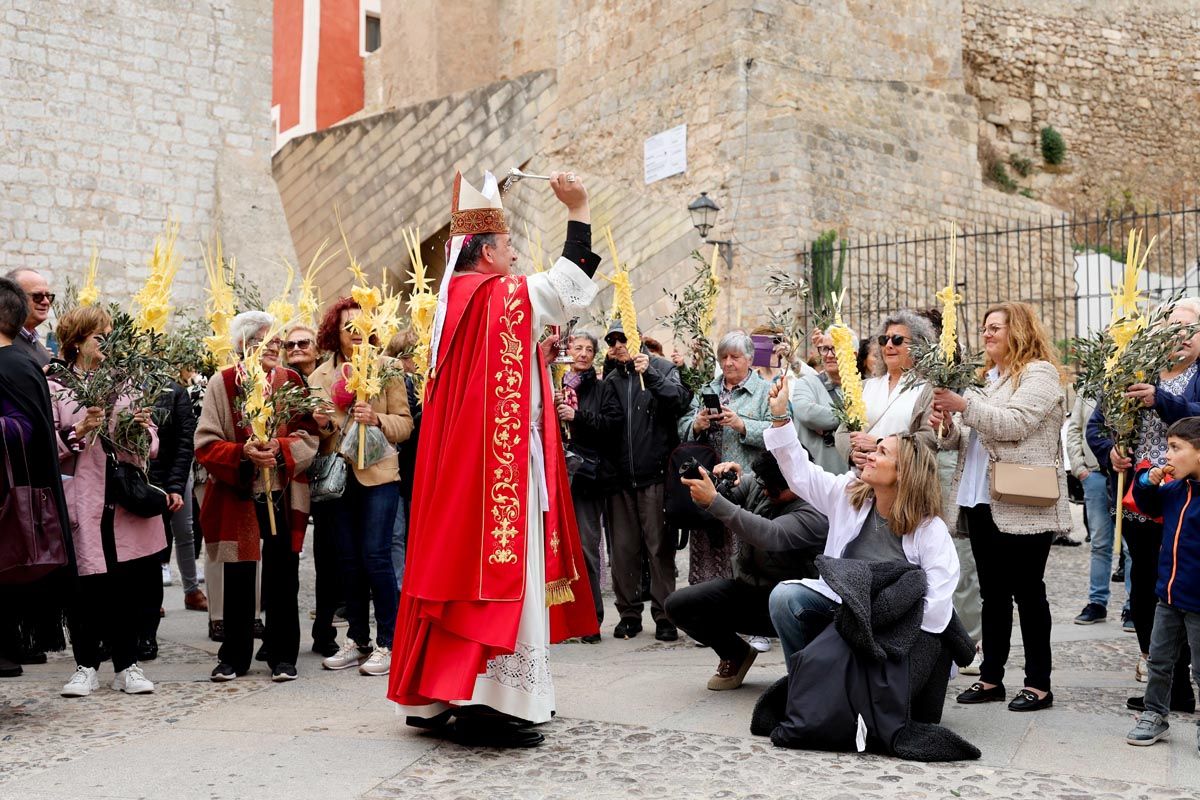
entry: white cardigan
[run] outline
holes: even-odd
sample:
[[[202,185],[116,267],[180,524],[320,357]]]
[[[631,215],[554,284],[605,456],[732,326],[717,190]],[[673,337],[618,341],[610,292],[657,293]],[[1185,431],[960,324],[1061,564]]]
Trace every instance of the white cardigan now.
[[[812,464],[798,439],[794,425],[768,428],[764,434],[765,444],[775,457],[790,489],[827,517],[830,527],[823,555],[840,558],[848,544],[857,537],[873,505],[870,501],[856,510],[850,502],[847,490],[857,479],[853,472],[835,476]],[[927,581],[922,629],[935,635],[944,631],[953,613],[953,593],[958,583],[960,566],[956,550],[944,521],[937,517],[929,517],[912,533],[902,536],[902,545],[907,561],[925,570]],[[838,603],[842,600],[822,578],[802,580],[809,588]]]

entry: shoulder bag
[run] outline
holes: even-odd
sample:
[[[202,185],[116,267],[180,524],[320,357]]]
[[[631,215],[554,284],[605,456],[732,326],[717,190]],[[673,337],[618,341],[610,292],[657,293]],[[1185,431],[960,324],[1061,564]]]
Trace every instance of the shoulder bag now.
[[[11,456],[8,447],[7,422],[0,417],[0,438],[3,442],[6,486],[0,498],[0,583],[8,584],[29,583],[42,577],[67,563],[63,524],[51,488],[32,486],[24,443],[21,447],[27,485],[18,485],[15,480]]]

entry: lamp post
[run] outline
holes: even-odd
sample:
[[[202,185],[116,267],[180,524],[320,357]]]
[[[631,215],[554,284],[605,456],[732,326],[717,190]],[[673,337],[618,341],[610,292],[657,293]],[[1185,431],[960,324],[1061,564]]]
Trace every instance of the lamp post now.
[[[712,245],[717,245],[727,271],[732,274],[733,264],[733,240],[711,240],[707,238],[709,232],[715,224],[717,214],[720,209],[706,192],[701,192],[700,196],[691,202],[687,207],[694,226],[706,243]]]

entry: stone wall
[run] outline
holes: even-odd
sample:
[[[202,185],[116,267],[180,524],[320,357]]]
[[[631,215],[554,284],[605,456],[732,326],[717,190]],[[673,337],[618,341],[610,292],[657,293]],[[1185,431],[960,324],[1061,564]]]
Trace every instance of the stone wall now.
[[[124,300],[141,286],[153,240],[169,216],[182,224],[179,249],[184,259],[177,281],[175,304],[182,308],[201,299],[205,280],[199,244],[211,231],[218,231],[249,277],[264,284],[280,256],[295,257],[270,170],[271,4],[268,0],[199,0],[183,3],[166,0],[90,0],[74,3],[8,0],[0,24],[0,271],[24,265],[45,271],[60,290],[68,276],[80,279],[93,246],[99,247],[101,287],[107,298]]]
[[[980,139],[989,142],[1002,162],[1012,155],[1041,164],[1039,133],[1043,126],[1054,126],[1067,141],[1067,157],[1062,169],[1036,172],[1022,182],[1053,205],[1087,211],[1140,209],[1194,200],[1200,180],[1200,5],[1191,0],[1157,0],[1149,3],[1126,0],[964,0],[963,43],[968,89],[980,102]]]

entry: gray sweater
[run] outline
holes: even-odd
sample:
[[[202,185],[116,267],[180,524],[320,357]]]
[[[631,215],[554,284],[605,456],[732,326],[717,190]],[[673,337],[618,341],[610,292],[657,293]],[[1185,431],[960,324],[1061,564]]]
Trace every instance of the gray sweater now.
[[[741,482],[725,496],[718,495],[707,510],[741,539],[741,547],[733,562],[735,580],[757,587],[770,588],[780,581],[817,576],[812,559],[823,551],[828,533],[827,518],[805,501],[798,498],[781,503],[772,502],[757,482],[748,473],[744,473]]]

